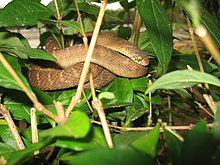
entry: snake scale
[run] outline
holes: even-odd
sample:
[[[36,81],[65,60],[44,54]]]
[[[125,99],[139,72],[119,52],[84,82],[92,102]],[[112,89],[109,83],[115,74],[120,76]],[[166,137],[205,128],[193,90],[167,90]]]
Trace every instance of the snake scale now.
[[[147,71],[147,67],[146,66],[150,63],[145,53],[135,46],[126,40],[117,37],[116,34],[109,32],[102,32],[97,39],[97,41],[92,57],[90,67],[90,71],[93,75],[95,87],[99,87],[103,86],[107,84],[114,79],[116,75],[124,77],[133,78],[139,77],[145,75]],[[82,70],[84,60],[85,62],[86,54],[85,48],[83,44],[77,44],[65,48],[60,50],[55,47],[53,42],[48,42],[46,45],[46,49],[57,59],[56,63],[48,61],[51,64],[45,64],[41,61],[38,63],[32,65],[27,74],[28,79],[32,87],[37,88],[43,90],[55,90],[68,88],[72,87],[77,86]],[[87,75],[85,88],[89,88],[89,79]]]

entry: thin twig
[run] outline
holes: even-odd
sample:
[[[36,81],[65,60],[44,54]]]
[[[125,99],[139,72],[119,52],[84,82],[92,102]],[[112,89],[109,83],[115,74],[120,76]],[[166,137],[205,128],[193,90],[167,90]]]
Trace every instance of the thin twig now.
[[[195,39],[194,34],[194,30],[190,21],[188,17],[187,16],[187,21],[189,28],[189,30],[192,41],[196,56],[198,62],[199,68],[201,72],[205,72],[202,62],[198,49]],[[203,94],[203,96],[210,108],[213,112],[215,115],[215,111],[216,103],[214,101],[213,97],[212,96],[207,94]],[[204,85],[207,90],[209,91],[209,89],[210,89],[208,84],[205,83]],[[219,60],[220,58],[220,53],[219,55]],[[211,39],[210,43],[212,41]],[[214,49],[213,47],[212,50]],[[207,36],[206,37],[207,39]]]
[[[202,104],[196,101],[195,102],[199,107],[201,109],[205,112],[210,116],[213,118],[214,118],[214,115],[209,112]]]
[[[196,33],[200,38],[205,45],[208,50],[211,54],[213,58],[216,62],[218,65],[219,67],[220,65],[220,52],[211,38],[207,30],[204,26],[200,25],[196,27]]]
[[[150,91],[149,93],[149,109],[148,122],[148,126],[150,126],[152,122],[152,96]],[[152,84],[151,79],[148,84],[148,86],[149,88]]]
[[[66,47],[65,46],[64,41],[64,37],[62,31],[62,22],[61,24],[62,17],[60,13],[58,5],[57,0],[54,0],[55,7],[56,7],[57,16],[59,31],[60,29],[61,34],[60,37],[61,35],[61,40],[62,48]]]
[[[38,143],[38,131],[37,126],[36,113],[36,109],[35,108],[31,108],[31,127],[32,139],[32,143]],[[35,155],[39,154],[39,150],[38,150],[34,152]]]
[[[54,104],[56,108],[58,115],[58,116],[60,123],[58,124],[63,124],[66,120],[67,118],[65,116],[65,110],[61,102],[54,102]]]
[[[101,4],[100,10],[94,30],[90,44],[87,54],[86,58],[82,72],[79,82],[79,83],[75,97],[72,99],[70,104],[66,111],[66,117],[68,117],[73,108],[80,99],[86,77],[89,71],[90,63],[90,62],[94,49],[96,43],[100,28],[105,12],[106,7],[108,0],[104,0],[102,1],[101,2],[102,6]]]
[[[87,104],[89,108],[92,113],[94,112],[90,104],[88,99],[84,90],[83,89],[83,93],[84,99],[85,99]]]
[[[109,147],[109,148],[113,148],[113,143],[110,132],[107,122],[106,117],[103,106],[102,105],[101,101],[96,98],[94,98],[92,102],[93,107],[96,109],[99,115],[100,121],[101,119],[101,124],[103,128],[104,133],[107,143]]]
[[[141,20],[140,14],[139,13],[137,8],[136,10],[135,17],[133,25],[132,34],[134,36],[134,40],[133,42],[137,47],[138,43],[139,35],[142,21]]]
[[[198,49],[195,38],[194,34],[194,30],[190,21],[188,17],[186,17],[187,23],[188,23],[189,31],[191,38],[193,46],[197,60],[199,67],[200,71],[203,72],[204,72],[204,68],[202,62]]]
[[[17,146],[20,150],[25,148],[25,146],[22,140],[20,135],[19,134],[15,124],[8,110],[4,105],[0,104],[0,114],[2,114],[7,123],[10,130],[16,142]]]
[[[29,90],[21,79],[14,70],[8,62],[4,57],[0,51],[0,61],[16,81],[28,97],[31,100],[35,107],[37,109],[46,115],[54,120],[58,123],[59,123],[58,117],[54,114],[45,108],[37,99],[33,93]]]
[[[109,125],[107,126],[121,131],[148,131],[154,129],[154,127],[122,127],[113,125]],[[192,124],[191,124],[187,126],[166,126],[173,130],[191,130],[194,125]],[[91,122],[97,124],[102,125],[102,123],[98,121],[92,120],[91,121]],[[212,128],[213,124],[207,124],[208,129],[209,128]],[[161,126],[160,131],[160,132],[164,132],[164,130]]]
[[[162,123],[162,125],[163,129],[168,131],[176,137],[182,142],[184,142],[184,138],[172,129],[168,126],[167,125],[166,123]]]
[[[83,24],[81,15],[78,5],[77,0],[74,0],[75,6],[76,6],[76,10],[78,15],[78,19],[81,27],[82,29],[83,40],[86,52],[87,50],[88,52],[88,38],[87,38],[85,30]]]

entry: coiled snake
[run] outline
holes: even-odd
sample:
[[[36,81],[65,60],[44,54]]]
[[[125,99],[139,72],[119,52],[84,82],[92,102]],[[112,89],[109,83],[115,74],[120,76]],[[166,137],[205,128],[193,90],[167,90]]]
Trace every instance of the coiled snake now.
[[[103,32],[99,34],[99,35],[91,60],[90,71],[93,75],[95,87],[99,87],[103,86],[107,84],[114,79],[116,75],[124,77],[133,78],[139,77],[145,75],[147,71],[147,67],[146,66],[150,63],[145,53],[135,46],[126,40],[117,37],[114,33],[107,32]],[[35,63],[28,72],[27,76],[32,87],[37,88],[43,90],[55,90],[68,88],[76,86],[78,84],[84,62],[86,57],[86,53],[85,48],[83,44],[78,44],[59,50],[50,52],[57,59],[56,63],[52,62],[48,65],[42,64],[42,61],[36,65]],[[85,88],[89,88],[89,80],[87,75]],[[46,46],[46,50],[54,44],[52,43],[48,42]]]

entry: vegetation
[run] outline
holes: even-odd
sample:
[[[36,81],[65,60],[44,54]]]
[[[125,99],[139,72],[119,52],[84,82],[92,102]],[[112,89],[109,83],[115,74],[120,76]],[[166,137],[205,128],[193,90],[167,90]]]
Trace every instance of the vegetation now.
[[[78,165],[93,164],[99,165],[112,164],[171,164],[182,165],[207,164],[214,165],[220,163],[220,94],[219,90],[220,84],[219,75],[220,55],[219,51],[220,45],[219,1],[187,0],[138,0],[129,2],[125,0],[119,1],[123,9],[116,11],[99,12],[99,7],[95,6],[88,1],[84,2],[79,0],[77,6],[73,1],[63,0],[53,1],[47,6],[43,6],[39,0],[14,0],[0,11],[0,136],[0,164],[74,164]],[[47,92],[32,88],[29,84],[25,76],[30,59],[55,60],[52,56],[43,50],[47,37],[53,35],[62,44],[62,37],[90,31],[98,32],[99,28],[103,31],[115,31],[119,36],[137,44],[147,54],[151,61],[148,71],[148,75],[135,79],[118,77],[105,87],[95,90],[96,95],[90,90],[85,90],[85,95],[81,96],[82,89],[69,89]],[[31,48],[26,38],[20,34],[9,31],[14,28],[46,28],[47,32],[40,34],[40,43],[39,48]],[[102,14],[106,14],[101,22],[97,22],[97,17],[102,19]],[[103,0],[101,9],[105,9],[106,0]],[[65,117],[67,111],[71,113]],[[115,2],[112,0],[107,3]]]

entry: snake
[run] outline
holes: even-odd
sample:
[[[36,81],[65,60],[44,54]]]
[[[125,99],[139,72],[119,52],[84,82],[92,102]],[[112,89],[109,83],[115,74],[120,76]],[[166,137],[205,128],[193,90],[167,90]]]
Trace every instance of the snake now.
[[[98,37],[96,43],[91,60],[90,67],[90,72],[93,76],[94,86],[97,87],[101,87],[106,85],[110,82],[117,76],[125,77],[130,78],[135,78],[143,76],[147,73],[147,67],[149,63],[149,60],[146,54],[139,48],[128,41],[124,39],[117,37],[116,33],[110,32],[100,32]],[[27,76],[31,86],[46,91],[64,89],[74,87],[78,85],[82,70],[86,57],[86,52],[84,44],[77,44],[67,47],[63,49],[57,48],[57,44],[51,40],[46,43],[46,50],[50,53],[56,58],[55,62],[42,60],[44,61],[34,60],[31,65],[28,71]],[[89,80],[89,76],[87,76],[84,86],[86,88],[90,88]],[[91,33],[86,34],[88,37],[92,35]]]

